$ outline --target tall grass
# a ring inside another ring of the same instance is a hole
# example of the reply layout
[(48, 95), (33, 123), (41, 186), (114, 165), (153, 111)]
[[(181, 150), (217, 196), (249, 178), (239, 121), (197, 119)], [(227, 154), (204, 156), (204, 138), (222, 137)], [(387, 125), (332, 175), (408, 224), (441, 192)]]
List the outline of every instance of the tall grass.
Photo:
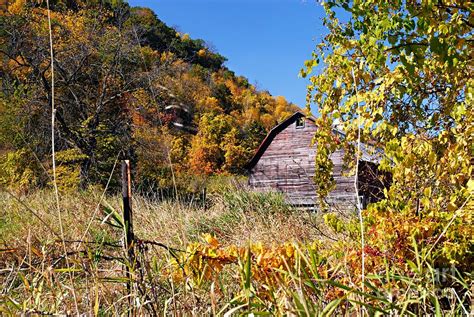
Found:
[[(277, 194), (251, 193), (242, 188), (230, 188), (210, 195), (208, 207), (197, 207), (193, 204), (168, 201), (159, 202), (140, 197), (133, 198), (135, 234), (138, 238), (135, 246), (136, 258), (131, 261), (123, 245), (123, 230), (120, 212), (121, 200), (118, 196), (106, 197), (99, 216), (93, 222), (83, 242), (79, 242), (100, 198), (100, 190), (62, 195), (61, 208), (70, 265), (66, 265), (59, 238), (51, 230), (59, 232), (55, 214), (55, 195), (49, 191), (39, 191), (21, 198), (23, 203), (5, 193), (0, 194), (5, 208), (1, 211), (0, 282), (2, 286), (0, 301), (0, 313), (12, 315), (22, 313), (51, 314), (73, 314), (75, 302), (67, 288), (69, 284), (68, 273), (73, 272), (79, 312), (92, 315), (155, 314), (182, 315), (244, 315), (254, 313), (277, 315), (323, 316), (338, 315), (416, 315), (457, 316), (469, 313), (472, 294), (472, 274), (454, 269), (438, 270), (426, 250), (413, 243), (413, 259), (399, 264), (388, 256), (368, 253), (364, 287), (360, 283), (360, 246), (345, 235), (331, 235), (335, 241), (324, 237), (331, 234), (318, 214), (292, 210)], [(131, 281), (125, 277), (124, 266), (131, 272)], [(34, 210), (43, 221), (32, 215), (28, 208)], [(125, 287), (128, 281), (132, 286), (129, 293)]]
[[(136, 271), (136, 263), (126, 263), (127, 258), (122, 246), (123, 230), (110, 225), (111, 217), (104, 221), (108, 210), (121, 210), (121, 198), (117, 196), (106, 197), (99, 216), (93, 222), (84, 238), (84, 242), (80, 241), (95, 210), (101, 191), (95, 190), (77, 193), (63, 194), (60, 201), (63, 219), (64, 237), (72, 263), (68, 267), (64, 262), (64, 254), (58, 249), (62, 242), (58, 234), (60, 230), (56, 215), (56, 202), (54, 193), (45, 189), (17, 199), (4, 192), (0, 193), (3, 208), (0, 223), (1, 265), (0, 280), (3, 285), (1, 311), (12, 313), (21, 311), (26, 312), (47, 313), (72, 312), (74, 302), (65, 291), (69, 283), (65, 280), (67, 272), (74, 272), (80, 311), (97, 313), (95, 304), (109, 305), (108, 312), (121, 312), (129, 306), (123, 290), (123, 265), (129, 265), (132, 271)], [(227, 244), (244, 244), (250, 238), (269, 243), (285, 240), (313, 239), (318, 235), (309, 224), (310, 215), (279, 215), (275, 212), (283, 205), (280, 196), (260, 194), (260, 201), (254, 204), (248, 196), (227, 192), (210, 196), (210, 208), (197, 208), (194, 204), (169, 201), (158, 202), (137, 196), (133, 200), (136, 236), (145, 241), (154, 241), (155, 245), (142, 245), (141, 262), (147, 262), (155, 282), (172, 256), (169, 248), (179, 249), (198, 239), (202, 233), (211, 232)], [(174, 285), (165, 282), (166, 286), (155, 286), (161, 289), (167, 289), (166, 294), (173, 294)], [(273, 206), (273, 217), (268, 214), (269, 206)], [(169, 298), (162, 298), (164, 304)]]

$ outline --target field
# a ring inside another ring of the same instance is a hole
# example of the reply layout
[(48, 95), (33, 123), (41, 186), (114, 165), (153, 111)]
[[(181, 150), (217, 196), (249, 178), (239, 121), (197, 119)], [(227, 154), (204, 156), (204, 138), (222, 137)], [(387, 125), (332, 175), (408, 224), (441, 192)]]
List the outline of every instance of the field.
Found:
[[(456, 315), (466, 314), (469, 309), (471, 295), (470, 276), (459, 272), (454, 268), (439, 270), (430, 266), (420, 250), (414, 261), (401, 261), (372, 248), (365, 248), (365, 282), (361, 285), (360, 248), (357, 236), (345, 231), (336, 232), (333, 218), (317, 213), (293, 209), (286, 205), (281, 195), (252, 193), (240, 186), (233, 186), (210, 194), (205, 207), (200, 201), (191, 202), (161, 201), (137, 196), (133, 199), (135, 243), (133, 256), (123, 248), (124, 231), (121, 216), (121, 196), (115, 195), (102, 197), (98, 189), (79, 193), (60, 194), (60, 206), (64, 238), (59, 225), (55, 197), (52, 191), (38, 191), (21, 197), (2, 192), (3, 209), (0, 223), (1, 249), (1, 275), (2, 291), (0, 309), (5, 314), (31, 313), (44, 314), (85, 313), (93, 315), (149, 314), (182, 315), (212, 315), (260, 313), (275, 315), (372, 315), (376, 314), (415, 315), (433, 314)], [(349, 217), (344, 222), (348, 227), (352, 224)]]

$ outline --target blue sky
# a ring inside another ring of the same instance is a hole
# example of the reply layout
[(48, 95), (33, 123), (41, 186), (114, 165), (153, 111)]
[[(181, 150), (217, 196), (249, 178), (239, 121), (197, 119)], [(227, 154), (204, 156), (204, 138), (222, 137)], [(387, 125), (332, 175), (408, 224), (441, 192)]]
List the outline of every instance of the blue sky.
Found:
[(304, 61), (310, 58), (312, 50), (324, 35), (326, 31), (322, 24), (324, 13), (322, 6), (314, 0), (157, 0), (153, 1), (137, 0), (129, 0), (130, 5), (148, 7), (154, 10), (158, 17), (170, 26), (177, 27), (179, 31), (190, 34), (191, 38), (201, 38), (212, 45), (218, 52), (228, 58), (226, 65), (238, 75), (242, 75), (248, 78), (251, 83), (256, 84), (259, 89), (267, 90), (274, 96), (280, 95), (284, 96), (301, 107), (305, 107), (306, 88), (308, 81), (298, 77), (299, 70), (303, 67)]

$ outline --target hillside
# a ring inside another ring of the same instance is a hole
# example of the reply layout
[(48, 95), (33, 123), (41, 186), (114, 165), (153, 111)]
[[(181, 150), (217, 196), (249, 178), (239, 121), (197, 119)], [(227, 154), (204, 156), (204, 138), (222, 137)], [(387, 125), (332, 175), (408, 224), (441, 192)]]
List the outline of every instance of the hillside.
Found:
[[(180, 179), (188, 179), (190, 175), (239, 174), (269, 129), (277, 123), (299, 108), (282, 97), (273, 97), (268, 92), (257, 90), (245, 77), (237, 76), (224, 65), (225, 58), (208, 47), (205, 41), (192, 38), (166, 25), (149, 9), (130, 6), (119, 1), (92, 2), (88, 1), (53, 1), (51, 10), (54, 65), (56, 121), (55, 139), (59, 182), (62, 189), (84, 188), (92, 184), (105, 184), (117, 158), (130, 158), (134, 162), (135, 180), (138, 187), (146, 190), (158, 186), (165, 190), (181, 184)], [(10, 4), (6, 13), (1, 16), (2, 29), (1, 40), (0, 144), (3, 154), (0, 177), (2, 183), (26, 190), (30, 188), (47, 186), (50, 181), (47, 176), (51, 157), (51, 76), (47, 11), (45, 5), (19, 0)]]

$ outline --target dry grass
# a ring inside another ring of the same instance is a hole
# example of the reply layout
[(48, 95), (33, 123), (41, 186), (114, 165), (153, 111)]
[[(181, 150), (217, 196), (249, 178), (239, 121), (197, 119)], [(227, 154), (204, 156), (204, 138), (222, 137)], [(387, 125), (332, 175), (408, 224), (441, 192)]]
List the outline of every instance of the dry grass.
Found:
[[(0, 193), (3, 208), (0, 213), (0, 315), (34, 314), (141, 315), (220, 315), (233, 310), (237, 313), (261, 312), (277, 315), (314, 315), (329, 316), (334, 313), (349, 316), (372, 315), (377, 311), (387, 314), (425, 314), (455, 316), (466, 313), (472, 294), (471, 274), (457, 274), (442, 276), (449, 284), (439, 284), (440, 274), (421, 255), (421, 251), (415, 252), (416, 260), (407, 275), (407, 267), (382, 263), (367, 281), (368, 294), (358, 289), (359, 273), (358, 243), (340, 235), (335, 243), (324, 243), (328, 234), (319, 214), (290, 209), (279, 195), (267, 193), (253, 193), (240, 187), (214, 192), (209, 198), (206, 209), (201, 204), (170, 201), (160, 202), (136, 196), (133, 201), (135, 235), (138, 239), (135, 251), (135, 261), (129, 262), (129, 255), (123, 246), (123, 229), (102, 222), (108, 213), (121, 210), (121, 198), (117, 195), (108, 196), (100, 205), (100, 190), (61, 195), (61, 209), (69, 260), (67, 266), (58, 235), (59, 231), (54, 194), (50, 191), (39, 191), (17, 199), (6, 193)], [(206, 242), (198, 244), (204, 233), (211, 233), (220, 243), (216, 246), (208, 235)], [(132, 279), (126, 279), (125, 267), (131, 272)], [(240, 246), (238, 256), (234, 255), (235, 246)], [(114, 223), (114, 216), (108, 216), (108, 222)], [(143, 243), (146, 239), (160, 244)], [(370, 260), (381, 261), (375, 254)], [(309, 244), (317, 240), (315, 249)], [(84, 243), (76, 242), (84, 236)], [(129, 291), (126, 286), (129, 281), (131, 286)], [(91, 226), (86, 233), (91, 218)]]
[[(43, 190), (21, 197), (13, 197), (7, 193), (0, 193), (3, 208), (0, 214), (0, 261), (1, 265), (0, 282), (3, 286), (0, 301), (0, 313), (74, 313), (75, 305), (71, 290), (75, 290), (80, 312), (112, 314), (122, 314), (129, 304), (123, 278), (123, 261), (127, 257), (122, 245), (122, 231), (103, 222), (107, 210), (121, 211), (121, 197), (117, 195), (108, 196), (99, 204), (101, 194), (99, 190), (79, 193), (62, 194), (60, 201), (65, 237), (72, 269), (66, 267), (60, 243), (54, 192)], [(171, 201), (158, 202), (137, 196), (133, 198), (135, 236), (140, 239), (155, 241), (172, 248), (181, 249), (192, 242), (198, 241), (205, 232), (216, 236), (223, 245), (246, 245), (251, 241), (258, 241), (268, 245), (293, 241), (298, 242), (311, 241), (321, 237), (316, 228), (320, 218), (308, 212), (291, 210), (278, 195), (249, 193), (242, 189), (232, 189), (210, 195), (205, 209), (202, 205)], [(159, 306), (164, 309), (168, 302), (179, 303), (179, 307), (169, 308), (194, 314), (208, 312), (209, 302), (196, 302), (198, 298), (209, 300), (209, 294), (196, 294), (201, 290), (175, 292), (175, 285), (165, 279), (156, 282), (156, 287), (162, 290), (153, 296), (162, 300)], [(143, 255), (148, 259), (141, 259), (142, 263), (150, 263), (150, 270), (159, 276), (170, 260), (170, 253), (162, 247), (150, 246)], [(73, 286), (64, 273), (71, 271), (75, 274)], [(86, 234), (86, 229), (91, 218), (91, 225)], [(86, 243), (76, 242), (83, 237)], [(109, 245), (119, 245), (118, 249)]]
[[(158, 202), (137, 196), (133, 197), (134, 225), (135, 234), (142, 239), (158, 241), (173, 247), (179, 247), (195, 241), (204, 233), (212, 233), (225, 244), (244, 245), (250, 240), (259, 241), (265, 244), (278, 243), (289, 241), (310, 241), (321, 237), (316, 227), (320, 221), (319, 217), (313, 213), (302, 211), (292, 211), (278, 196), (269, 194), (258, 194), (260, 199), (257, 203), (248, 196), (246, 201), (239, 198), (246, 195), (255, 195), (241, 191), (232, 193), (215, 194), (209, 198), (207, 209), (188, 203), (169, 201)], [(23, 201), (25, 206), (6, 193), (0, 193), (2, 203), (0, 230), (1, 248), (21, 247), (26, 245), (27, 240), (45, 243), (57, 240), (56, 236), (43, 222), (47, 223), (55, 232), (60, 232), (55, 211), (55, 198), (51, 191), (39, 191), (24, 197), (18, 197)], [(60, 201), (65, 231), (65, 240), (77, 240), (83, 236), (89, 220), (94, 217), (85, 241), (91, 241), (120, 239), (115, 230), (111, 230), (110, 226), (100, 223), (105, 216), (102, 205), (97, 215), (93, 217), (98, 204), (100, 200), (100, 193), (95, 190), (81, 193), (63, 194)], [(115, 195), (107, 197), (103, 200), (117, 211), (121, 210), (121, 196)], [(33, 210), (42, 220), (37, 219), (29, 209)]]

